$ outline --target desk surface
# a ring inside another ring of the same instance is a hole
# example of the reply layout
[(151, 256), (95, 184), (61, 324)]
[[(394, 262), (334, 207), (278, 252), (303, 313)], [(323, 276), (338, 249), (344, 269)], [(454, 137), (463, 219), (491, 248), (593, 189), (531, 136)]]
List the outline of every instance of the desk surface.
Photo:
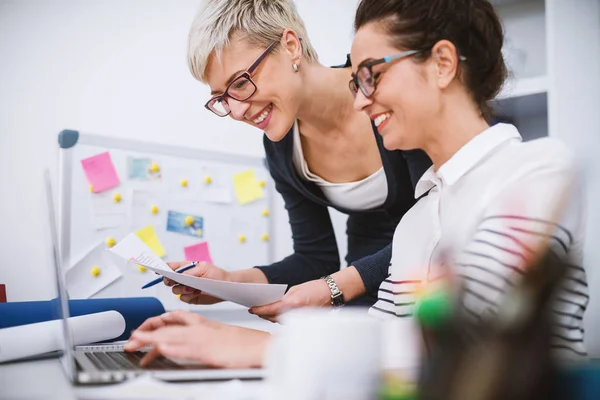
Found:
[[(117, 385), (90, 388), (72, 387), (65, 376), (58, 358), (7, 364), (0, 365), (0, 400), (12, 399), (58, 399), (63, 400), (95, 398), (117, 398), (108, 395), (114, 393)], [(202, 383), (168, 384), (176, 391), (185, 388), (187, 393), (192, 392), (192, 396), (185, 396), (190, 399), (199, 398), (206, 398), (202, 393), (216, 394), (226, 390), (225, 395), (216, 398), (234, 398), (239, 396), (228, 395), (241, 389), (234, 384), (243, 385), (244, 399), (264, 399), (264, 384), (259, 381), (231, 382), (227, 383)], [(245, 327), (273, 332), (278, 329), (278, 325), (260, 319), (243, 311), (228, 313), (208, 310), (202, 313), (209, 318)], [(164, 384), (162, 390), (166, 390)]]
[(58, 359), (41, 360), (0, 365), (0, 399), (14, 400), (29, 399), (59, 400), (129, 398), (168, 398), (164, 393), (169, 393), (169, 398), (181, 398), (184, 392), (186, 399), (229, 398), (239, 398), (243, 392), (243, 399), (263, 399), (265, 394), (265, 386), (263, 382), (257, 381), (245, 381), (182, 383), (166, 383), (153, 381), (148, 378), (144, 381), (136, 381), (134, 389), (133, 384), (109, 385), (97, 387), (74, 387), (68, 382)]
[(0, 365), (0, 399), (63, 399), (67, 400), (76, 399), (75, 393), (67, 380), (60, 363), (58, 359), (47, 359), (44, 360), (14, 363)]

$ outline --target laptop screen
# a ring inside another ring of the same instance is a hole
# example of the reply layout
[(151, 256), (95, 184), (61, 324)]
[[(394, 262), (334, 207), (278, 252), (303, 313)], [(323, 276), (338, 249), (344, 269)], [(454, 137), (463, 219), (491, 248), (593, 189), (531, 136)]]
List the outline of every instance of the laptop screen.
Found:
[(73, 345), (72, 347), (71, 333), (68, 327), (69, 308), (68, 304), (68, 300), (59, 250), (58, 241), (58, 233), (56, 217), (56, 209), (54, 204), (51, 180), (49, 170), (44, 170), (44, 179), (49, 221), (48, 227), (52, 251), (52, 266), (57, 287), (57, 298), (51, 302), (55, 308), (52, 312), (62, 321), (61, 328), (62, 337), (57, 338), (57, 342), (62, 346), (61, 362), (64, 370), (70, 380), (73, 381), (75, 376), (75, 370), (74, 359), (72, 356)]

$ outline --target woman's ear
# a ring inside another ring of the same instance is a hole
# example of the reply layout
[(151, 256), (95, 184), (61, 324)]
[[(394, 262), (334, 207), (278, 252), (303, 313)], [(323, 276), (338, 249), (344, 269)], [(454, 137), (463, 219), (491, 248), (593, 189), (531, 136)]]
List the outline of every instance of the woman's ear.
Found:
[(300, 64), (302, 51), (301, 42), (301, 38), (299, 38), (295, 31), (288, 28), (286, 28), (283, 33), (281, 41), (283, 49), (288, 53), (292, 61), (293, 62), (298, 65)]
[(441, 40), (435, 44), (431, 51), (432, 57), (434, 60), (436, 68), (436, 76), (438, 87), (444, 89), (453, 81), (457, 74), (459, 62), (459, 57), (456, 48), (453, 43), (447, 40)]

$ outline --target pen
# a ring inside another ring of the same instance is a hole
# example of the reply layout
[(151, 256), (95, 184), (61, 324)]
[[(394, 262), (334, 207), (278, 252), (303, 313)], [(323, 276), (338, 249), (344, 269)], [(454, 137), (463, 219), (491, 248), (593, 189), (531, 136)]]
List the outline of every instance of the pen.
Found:
[[(163, 277), (160, 277), (144, 285), (142, 288), (143, 289), (151, 287), (159, 283), (163, 280)], [(182, 273), (196, 266), (198, 262), (193, 262), (189, 265), (181, 268), (175, 271), (177, 273)]]

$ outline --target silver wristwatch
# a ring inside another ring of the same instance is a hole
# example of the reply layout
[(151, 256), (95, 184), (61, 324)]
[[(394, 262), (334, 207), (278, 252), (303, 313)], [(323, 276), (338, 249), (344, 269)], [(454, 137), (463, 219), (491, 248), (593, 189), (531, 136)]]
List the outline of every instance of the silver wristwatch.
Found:
[(341, 307), (345, 304), (342, 291), (340, 290), (335, 282), (331, 276), (328, 275), (321, 278), (326, 282), (330, 289), (331, 293), (331, 305), (335, 308)]

